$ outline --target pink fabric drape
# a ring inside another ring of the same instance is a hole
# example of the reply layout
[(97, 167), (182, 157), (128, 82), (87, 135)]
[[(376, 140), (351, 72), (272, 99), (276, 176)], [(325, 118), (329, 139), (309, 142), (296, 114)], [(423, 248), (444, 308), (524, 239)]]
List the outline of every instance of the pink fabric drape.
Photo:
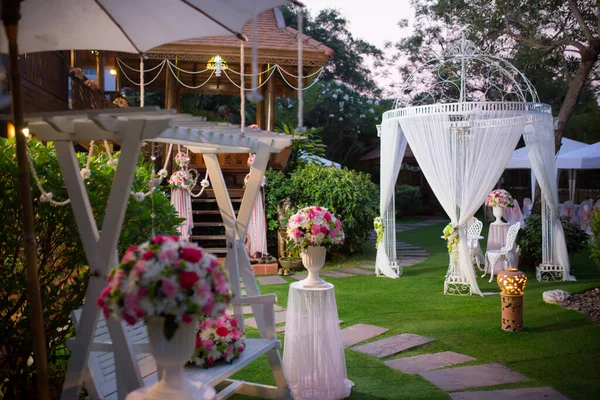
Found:
[(176, 210), (180, 218), (185, 218), (178, 228), (178, 232), (183, 240), (189, 240), (194, 224), (193, 219), (191, 199), (190, 193), (186, 190), (179, 188), (171, 190), (171, 203)]
[(258, 195), (253, 208), (246, 235), (247, 240), (246, 245), (246, 249), (250, 256), (255, 257), (259, 253), (264, 256), (268, 254), (267, 250), (266, 229), (266, 220), (262, 190)]

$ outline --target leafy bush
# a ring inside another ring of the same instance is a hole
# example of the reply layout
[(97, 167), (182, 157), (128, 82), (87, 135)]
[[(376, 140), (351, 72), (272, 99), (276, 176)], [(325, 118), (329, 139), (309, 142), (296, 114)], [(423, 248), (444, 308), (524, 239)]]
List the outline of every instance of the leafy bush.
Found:
[[(11, 399), (35, 399), (35, 365), (29, 365), (28, 361), (32, 353), (32, 339), (28, 322), (29, 308), (26, 295), (25, 268), (23, 264), (21, 207), (17, 189), (17, 174), (15, 158), (15, 144), (13, 140), (0, 139), (0, 210), (0, 230), (3, 236), (0, 246), (0, 334), (0, 398)], [(65, 346), (66, 338), (75, 335), (70, 319), (70, 311), (82, 307), (88, 278), (88, 268), (70, 205), (59, 207), (38, 201), (40, 194), (32, 179), (31, 183), (34, 197), (35, 229), (38, 251), (39, 276), (43, 306), (51, 391), (51, 398), (59, 398), (69, 353)], [(151, 204), (152, 200), (149, 196), (142, 203), (130, 198), (119, 243), (120, 252), (131, 245), (146, 240), (152, 233)], [(67, 197), (66, 191), (53, 147), (32, 140), (29, 144), (36, 168), (45, 189), (53, 193), (54, 199), (61, 200)], [(97, 224), (100, 230), (114, 172), (107, 164), (106, 155), (92, 157), (90, 167), (93, 176), (87, 181), (91, 207), (95, 214)], [(167, 196), (161, 189), (153, 194), (155, 216), (155, 233), (175, 234), (175, 227), (180, 221)], [(144, 164), (136, 170), (133, 191), (147, 190), (146, 183), (150, 175), (150, 164)], [(84, 165), (86, 155), (79, 154), (80, 165)]]
[(600, 209), (596, 208), (595, 207), (591, 215), (591, 225), (592, 237), (590, 243), (591, 254), (590, 257), (597, 265), (600, 265)]
[[(530, 267), (532, 268), (540, 264), (542, 260), (542, 222), (540, 214), (533, 214), (527, 218), (527, 226), (519, 231), (517, 238), (517, 243), (521, 249), (521, 255), (519, 263), (520, 268)], [(565, 235), (568, 253), (572, 254), (582, 250), (587, 246), (588, 240), (588, 235), (576, 225), (571, 223), (565, 218), (561, 218), (561, 221)]]
[(347, 169), (339, 170), (335, 168), (310, 164), (306, 165), (297, 169), (291, 176), (290, 181), (293, 192), (292, 198), (295, 206), (299, 208), (312, 205), (319, 205), (327, 208), (335, 214), (342, 222), (346, 238), (344, 246), (339, 251), (353, 253), (367, 238), (369, 233), (373, 228), (373, 220), (378, 214), (378, 188), (370, 179), (368, 174)]
[(420, 187), (407, 185), (400, 185), (396, 187), (395, 194), (395, 200), (396, 216), (414, 216), (419, 214), (422, 204), (422, 199)]

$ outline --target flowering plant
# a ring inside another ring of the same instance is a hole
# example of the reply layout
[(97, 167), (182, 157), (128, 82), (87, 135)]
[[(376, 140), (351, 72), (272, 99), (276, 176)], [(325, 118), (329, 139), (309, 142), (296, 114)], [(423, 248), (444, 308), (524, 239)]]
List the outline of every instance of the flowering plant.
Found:
[(335, 244), (340, 244), (344, 242), (344, 234), (342, 228), (341, 221), (334, 216), (328, 209), (318, 206), (309, 206), (301, 209), (289, 219), (287, 226), (287, 235), (294, 243), (304, 249), (310, 246), (329, 246)]
[(178, 188), (189, 188), (193, 182), (191, 177), (188, 171), (181, 170), (174, 172), (171, 176), (168, 181), (169, 184)]
[(260, 129), (259, 125), (255, 124), (251, 124), (250, 126), (249, 124), (249, 128), (256, 131), (259, 130), (260, 130)]
[(124, 97), (118, 97), (114, 99), (112, 103), (119, 108), (125, 108), (129, 107), (129, 103), (127, 101)]
[(184, 167), (188, 165), (190, 161), (190, 158), (186, 153), (182, 152), (181, 152), (176, 155), (175, 154), (174, 160), (177, 165), (181, 167)]
[(375, 229), (377, 235), (376, 248), (378, 248), (379, 244), (383, 242), (384, 231), (384, 227), (383, 223), (382, 218), (381, 216), (374, 218), (374, 231)]
[(201, 367), (206, 365), (209, 366), (220, 360), (230, 363), (244, 351), (245, 347), (245, 332), (238, 327), (238, 322), (235, 316), (225, 314), (217, 319), (206, 318), (200, 324), (196, 339), (195, 349), (192, 355), (190, 362)]
[(83, 68), (75, 67), (70, 70), (70, 72), (71, 74), (78, 78), (83, 80), (85, 77), (84, 73), (82, 69)]
[(456, 263), (457, 261), (459, 237), (459, 233), (451, 223), (444, 228), (443, 233), (443, 237), (447, 242), (447, 246), (448, 252), (451, 258), (451, 263)]
[(99, 87), (95, 81), (89, 79), (85, 81), (85, 85), (93, 89), (99, 90)]
[(247, 160), (247, 165), (250, 167), (252, 167), (254, 162), (255, 158), (256, 155), (254, 154), (250, 154)]
[(485, 205), (491, 207), (513, 207), (514, 201), (510, 193), (503, 189), (496, 189), (489, 194), (485, 201)]
[[(249, 173), (245, 176), (244, 180), (244, 184), (243, 187), (245, 188), (249, 179), (250, 179), (250, 173)], [(261, 182), (261, 187), (264, 187), (266, 184), (267, 183), (266, 178), (264, 175)]]
[(97, 304), (101, 307), (106, 319), (111, 313), (117, 318), (121, 318), (131, 325), (149, 317), (165, 317), (164, 332), (166, 338), (170, 340), (181, 322), (190, 323), (193, 316), (214, 318), (223, 314), (231, 299), (230, 287), (226, 275), (212, 255), (206, 253), (196, 244), (181, 240), (174, 236), (156, 236), (153, 240), (138, 246), (129, 247), (118, 266), (110, 272), (107, 285), (97, 300)]

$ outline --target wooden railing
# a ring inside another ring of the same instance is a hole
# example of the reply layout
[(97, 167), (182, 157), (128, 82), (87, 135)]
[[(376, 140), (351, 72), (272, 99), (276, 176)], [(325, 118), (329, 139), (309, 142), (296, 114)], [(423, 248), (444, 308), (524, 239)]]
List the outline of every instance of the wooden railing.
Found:
[(101, 109), (110, 108), (116, 108), (116, 106), (108, 99), (106, 95), (99, 90), (86, 85), (84, 80), (71, 73), (70, 76), (72, 80), (72, 108), (76, 110)]

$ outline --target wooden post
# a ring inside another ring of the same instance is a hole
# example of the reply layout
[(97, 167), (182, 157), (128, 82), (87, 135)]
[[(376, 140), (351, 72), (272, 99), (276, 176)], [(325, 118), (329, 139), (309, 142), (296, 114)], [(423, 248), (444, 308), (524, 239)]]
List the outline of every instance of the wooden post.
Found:
[(9, 49), (9, 65), (12, 100), (12, 116), (16, 139), (16, 149), (18, 176), (18, 189), (21, 202), (23, 218), (23, 231), (27, 289), (30, 308), (29, 322), (32, 335), (34, 360), (36, 373), (36, 386), (38, 398), (42, 400), (49, 399), (48, 375), (45, 331), (37, 262), (37, 245), (35, 236), (34, 223), (33, 203), (27, 157), (27, 143), (23, 131), (24, 126), (21, 90), (21, 79), (19, 67), (18, 36), (18, 22), (20, 18), (20, 0), (5, 0), (2, 4), (2, 16)]
[[(166, 73), (165, 100), (165, 109), (174, 109), (179, 113), (180, 103), (180, 85), (176, 78), (172, 74), (168, 66), (165, 67)], [(177, 58), (174, 63), (174, 64), (179, 67), (179, 61)], [(173, 72), (179, 75), (178, 69), (173, 68)]]
[[(256, 104), (256, 123), (262, 130), (266, 129), (265, 112), (265, 101), (263, 96), (263, 100)], [(258, 79), (258, 87), (263, 83), (264, 74), (259, 74)], [(264, 71), (264, 66), (259, 67), (261, 73)], [(262, 93), (264, 88), (262, 86), (258, 91)]]
[(103, 52), (98, 51), (97, 53), (96, 51), (96, 63), (97, 83), (99, 88), (101, 92), (104, 92), (105, 88), (104, 81), (104, 56)]
[[(266, 130), (270, 131), (274, 131), (275, 114), (276, 108), (275, 104), (276, 92), (276, 78), (277, 74), (273, 74), (269, 80), (266, 84), (265, 99), (266, 108), (265, 112)], [(270, 67), (269, 65), (266, 67)]]

